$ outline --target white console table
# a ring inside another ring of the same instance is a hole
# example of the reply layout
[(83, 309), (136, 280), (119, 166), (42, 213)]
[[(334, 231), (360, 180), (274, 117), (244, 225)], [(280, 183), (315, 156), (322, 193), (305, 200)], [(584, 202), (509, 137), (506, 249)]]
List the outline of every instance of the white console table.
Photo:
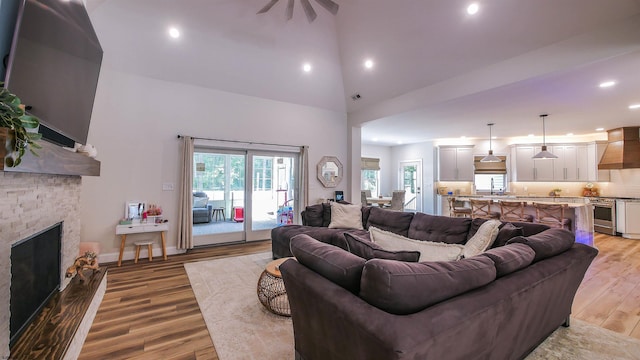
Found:
[(133, 223), (135, 224), (123, 225), (116, 225), (116, 234), (121, 236), (121, 242), (118, 262), (117, 266), (121, 266), (125, 244), (127, 234), (150, 233), (151, 232), (160, 232), (161, 238), (161, 242), (163, 258), (164, 260), (168, 260), (167, 259), (165, 233), (169, 228), (168, 223)]

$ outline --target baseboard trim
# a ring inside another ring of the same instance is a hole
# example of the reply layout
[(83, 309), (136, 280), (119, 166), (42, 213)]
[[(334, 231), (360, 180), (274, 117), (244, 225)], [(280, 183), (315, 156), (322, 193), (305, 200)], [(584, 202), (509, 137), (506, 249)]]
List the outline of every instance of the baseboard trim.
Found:
[[(118, 262), (119, 252), (114, 252), (112, 253), (100, 253), (98, 258), (100, 263), (105, 263)], [(172, 247), (167, 247), (167, 256), (181, 254), (187, 253), (185, 249), (178, 249), (174, 246)], [(130, 250), (125, 250), (123, 254), (123, 260), (133, 260), (135, 257), (135, 248)], [(162, 257), (162, 251), (159, 247), (157, 248), (153, 248), (152, 251), (154, 257)], [(141, 250), (140, 259), (147, 259), (148, 257), (146, 247)]]

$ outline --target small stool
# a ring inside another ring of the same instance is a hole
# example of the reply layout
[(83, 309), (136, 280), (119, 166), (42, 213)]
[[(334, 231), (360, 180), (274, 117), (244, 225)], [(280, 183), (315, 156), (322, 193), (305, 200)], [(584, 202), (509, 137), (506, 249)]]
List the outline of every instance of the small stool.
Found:
[(221, 215), (223, 221), (224, 221), (226, 217), (225, 218), (224, 208), (222, 207), (218, 208), (214, 208), (213, 211), (213, 216), (217, 222), (219, 217)]
[(153, 241), (146, 241), (142, 242), (136, 242), (134, 243), (136, 247), (135, 254), (134, 263), (138, 263), (139, 256), (140, 252), (142, 246), (147, 246), (148, 250), (149, 263), (150, 262), (151, 262), (153, 257), (152, 248)]

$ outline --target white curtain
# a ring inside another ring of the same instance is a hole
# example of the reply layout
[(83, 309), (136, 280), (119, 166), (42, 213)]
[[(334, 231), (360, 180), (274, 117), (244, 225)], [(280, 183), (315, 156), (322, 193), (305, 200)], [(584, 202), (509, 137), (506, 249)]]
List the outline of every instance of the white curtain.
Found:
[(302, 211), (305, 207), (309, 205), (309, 181), (308, 158), (308, 146), (301, 146), (300, 149), (299, 163), (300, 169), (300, 194), (299, 196), (300, 200), (299, 204), (301, 208), (300, 211)]
[(183, 136), (182, 158), (181, 171), (180, 197), (178, 229), (178, 240), (177, 249), (191, 249), (194, 247), (192, 234), (193, 226), (192, 195), (193, 171), (194, 138), (187, 136)]

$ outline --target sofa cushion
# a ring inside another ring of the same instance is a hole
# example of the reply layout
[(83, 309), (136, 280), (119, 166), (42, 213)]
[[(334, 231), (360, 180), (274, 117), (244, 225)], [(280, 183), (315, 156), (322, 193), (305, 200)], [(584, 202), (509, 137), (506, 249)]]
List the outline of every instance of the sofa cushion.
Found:
[(494, 248), (502, 246), (506, 244), (508, 240), (517, 236), (524, 236), (523, 228), (515, 226), (513, 223), (503, 223), (500, 227), (496, 238), (491, 248)]
[(416, 213), (413, 218), (410, 224), (407, 236), (412, 239), (422, 240), (436, 242), (442, 242), (452, 244), (464, 244), (468, 238), (467, 237), (470, 228), (471, 218), (454, 217), (436, 216), (422, 213)]
[(380, 209), (377, 207), (372, 207), (368, 218), (367, 227), (373, 226), (383, 230), (389, 231), (406, 237), (408, 236), (408, 232), (409, 226), (413, 218), (413, 213)]
[(375, 258), (387, 259), (411, 262), (417, 262), (420, 257), (420, 251), (390, 251), (383, 249), (378, 245), (373, 242), (366, 236), (360, 236), (345, 231), (344, 235), (350, 252), (358, 256), (367, 260)]
[(335, 202), (331, 202), (331, 221), (327, 228), (359, 229), (363, 229), (362, 222), (362, 211), (360, 205), (342, 204)]
[(369, 230), (372, 241), (387, 251), (417, 251), (420, 253), (419, 262), (430, 261), (454, 261), (460, 259), (464, 246), (457, 244), (450, 244), (416, 240), (401, 236), (397, 234), (382, 230), (375, 227), (370, 227)]
[(480, 254), (489, 248), (495, 240), (498, 234), (501, 223), (499, 220), (489, 220), (481, 225), (475, 235), (468, 240), (463, 249), (462, 254), (465, 258), (471, 257)]
[(322, 203), (323, 211), (323, 221), (322, 226), (324, 227), (328, 227), (331, 221), (331, 207), (330, 203)]
[(432, 305), (492, 282), (496, 277), (496, 269), (492, 260), (487, 257), (478, 256), (454, 262), (428, 262), (414, 263), (380, 259), (373, 259), (366, 262), (363, 269), (360, 292), (360, 297), (370, 304), (390, 313), (403, 315), (414, 313)]
[(310, 226), (319, 227), (323, 227), (323, 214), (324, 210), (323, 204), (317, 204), (311, 205), (306, 207), (302, 215), (303, 225)]
[(359, 257), (332, 245), (326, 244), (318, 241), (305, 234), (301, 234), (293, 237), (290, 245), (292, 253), (300, 263), (333, 282), (353, 293), (357, 294), (359, 290), (361, 276), (365, 260)]
[(535, 252), (534, 262), (559, 254), (571, 248), (575, 241), (575, 237), (573, 233), (565, 229), (552, 228), (540, 233), (528, 237), (518, 236), (508, 241), (507, 244), (518, 243), (522, 243), (531, 247)]
[[(530, 236), (541, 232), (550, 228), (549, 226), (542, 224), (527, 222), (509, 222), (517, 227), (521, 227), (523, 231), (523, 236)], [(487, 219), (477, 218), (472, 220), (467, 237), (467, 239), (471, 238), (477, 231), (481, 224), (487, 221)]]
[(488, 256), (495, 264), (498, 278), (526, 267), (532, 263), (535, 256), (535, 252), (528, 245), (517, 243), (507, 245), (488, 250), (479, 256)]
[(208, 203), (208, 197), (205, 195), (204, 197), (198, 196), (193, 196), (193, 208), (206, 208)]

